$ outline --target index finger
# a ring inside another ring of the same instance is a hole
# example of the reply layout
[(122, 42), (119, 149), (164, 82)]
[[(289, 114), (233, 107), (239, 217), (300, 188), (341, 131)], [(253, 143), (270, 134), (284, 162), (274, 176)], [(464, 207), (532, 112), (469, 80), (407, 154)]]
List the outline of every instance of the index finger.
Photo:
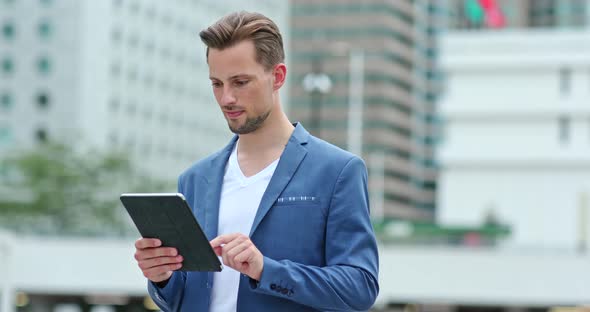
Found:
[(213, 248), (221, 246), (222, 244), (226, 244), (230, 242), (241, 234), (237, 233), (234, 233), (232, 234), (225, 234), (221, 235), (210, 241), (210, 243)]
[(161, 246), (161, 242), (159, 239), (153, 238), (139, 238), (135, 243), (135, 247), (138, 249), (152, 248)]

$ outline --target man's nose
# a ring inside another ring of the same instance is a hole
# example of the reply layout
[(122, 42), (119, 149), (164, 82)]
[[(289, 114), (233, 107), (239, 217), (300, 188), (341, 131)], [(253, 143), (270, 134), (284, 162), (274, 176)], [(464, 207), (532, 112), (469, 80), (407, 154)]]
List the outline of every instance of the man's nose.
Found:
[(235, 104), (236, 100), (234, 95), (230, 88), (226, 87), (224, 87), (223, 92), (221, 99), (221, 104), (226, 105), (228, 105)]

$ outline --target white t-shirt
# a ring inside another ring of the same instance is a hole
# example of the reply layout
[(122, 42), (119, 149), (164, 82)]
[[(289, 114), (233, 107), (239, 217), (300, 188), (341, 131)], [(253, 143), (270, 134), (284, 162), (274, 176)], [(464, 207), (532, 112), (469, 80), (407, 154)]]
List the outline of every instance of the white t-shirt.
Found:
[[(238, 164), (237, 151), (238, 142), (235, 147), (230, 156), (227, 164), (223, 182), (219, 211), (218, 235), (224, 234), (239, 233), (249, 235), (254, 219), (264, 193), (277, 166), (279, 158), (258, 173), (250, 177), (245, 177)], [(237, 308), (237, 298), (239, 285), (240, 273), (225, 265), (221, 272), (215, 272), (213, 276), (213, 285), (210, 312), (235, 312)]]

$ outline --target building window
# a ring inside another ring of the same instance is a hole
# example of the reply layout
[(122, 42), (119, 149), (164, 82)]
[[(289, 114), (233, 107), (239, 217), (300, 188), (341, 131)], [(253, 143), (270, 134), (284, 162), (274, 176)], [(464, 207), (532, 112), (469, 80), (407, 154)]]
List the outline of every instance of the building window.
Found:
[(2, 33), (4, 38), (8, 40), (13, 39), (15, 35), (15, 29), (13, 24), (6, 22), (2, 27)]
[(14, 70), (14, 64), (12, 60), (10, 58), (6, 57), (2, 59), (1, 66), (2, 72), (5, 74), (11, 74)]
[(128, 43), (129, 47), (134, 49), (138, 47), (139, 43), (139, 36), (136, 34), (131, 34), (128, 38)]
[(127, 148), (129, 150), (133, 150), (135, 148), (136, 144), (136, 143), (135, 139), (131, 136), (129, 136), (126, 140), (125, 144), (125, 148)]
[(117, 133), (113, 132), (109, 134), (109, 140), (112, 146), (116, 147), (119, 143), (119, 138)]
[(1, 109), (6, 111), (11, 109), (13, 104), (13, 99), (11, 94), (7, 93), (3, 93), (0, 97), (0, 109)]
[(163, 25), (165, 26), (169, 26), (172, 22), (172, 17), (168, 14), (164, 14), (161, 19)]
[(0, 126), (0, 145), (4, 145), (9, 144), (12, 139), (12, 134), (10, 128)]
[(150, 54), (150, 55), (154, 53), (155, 47), (155, 43), (153, 41), (149, 40), (144, 43), (144, 49), (146, 54)]
[(43, 39), (49, 38), (50, 37), (52, 32), (52, 28), (49, 22), (47, 21), (43, 21), (39, 23), (38, 28), (38, 32), (39, 36)]
[(185, 90), (186, 91), (184, 86), (183, 85), (179, 83), (176, 87), (175, 90), (175, 94), (180, 97), (181, 97), (185, 94)]
[(45, 110), (48, 109), (48, 108), (50, 104), (50, 99), (49, 95), (45, 92), (42, 92), (38, 94), (36, 98), (36, 103), (39, 109)]
[(40, 57), (37, 62), (37, 68), (39, 73), (44, 75), (48, 74), (51, 70), (51, 63), (49, 59), (45, 56), (41, 57)]
[(130, 12), (134, 15), (138, 14), (140, 10), (140, 7), (139, 2), (135, 2), (135, 1), (131, 3), (129, 8)]
[(163, 144), (160, 144), (159, 149), (159, 153), (161, 157), (165, 157), (167, 154), (167, 149), (165, 143), (161, 143)]
[(143, 155), (141, 156), (149, 157), (152, 151), (152, 149), (151, 142), (144, 142), (142, 145), (141, 150), (143, 151), (141, 151)]
[(46, 130), (44, 129), (37, 129), (37, 131), (35, 133), (35, 139), (36, 139), (38, 143), (44, 143), (48, 141), (48, 135)]
[(168, 116), (164, 111), (160, 116), (160, 121), (162, 126), (165, 126), (168, 122)]
[[(8, 172), (8, 170), (7, 165), (0, 163), (0, 181), (5, 180), (7, 180)], [(0, 142), (0, 146), (2, 144), (1, 140)]]
[(120, 107), (120, 103), (119, 99), (116, 98), (112, 98), (109, 103), (109, 105), (111, 112), (116, 112), (118, 111)]
[(186, 54), (182, 51), (178, 51), (176, 58), (176, 60), (180, 66), (181, 65), (185, 62), (186, 58), (187, 60)]
[(571, 80), (572, 72), (570, 68), (564, 68), (560, 69), (559, 77), (560, 81), (560, 93), (563, 95), (567, 95), (570, 93), (571, 89)]
[(534, 1), (531, 1), (529, 9), (529, 17), (531, 26), (536, 27), (547, 27), (555, 25), (555, 7), (554, 0), (538, 0)]
[(160, 51), (160, 55), (164, 60), (168, 60), (171, 56), (172, 53), (170, 49), (166, 47), (163, 47)]
[(138, 77), (138, 69), (135, 67), (131, 68), (129, 68), (127, 74), (127, 78), (129, 82), (133, 83), (137, 81)]
[(171, 86), (169, 81), (162, 79), (159, 84), (160, 90), (165, 93), (167, 93), (170, 89)]
[(570, 136), (570, 132), (571, 120), (569, 117), (563, 116), (558, 119), (558, 124), (559, 130), (558, 128), (559, 134), (559, 139), (562, 144), (564, 144), (568, 143)]
[(114, 43), (117, 43), (121, 41), (122, 36), (122, 32), (119, 28), (115, 28), (111, 30), (111, 38)]
[(153, 113), (151, 109), (149, 108), (145, 108), (143, 112), (143, 116), (146, 121), (152, 120), (151, 119), (153, 115)]
[(111, 69), (111, 76), (114, 77), (119, 77), (121, 72), (121, 67), (119, 63), (112, 63), (111, 66), (110, 71)]
[(137, 104), (134, 102), (129, 102), (127, 106), (127, 114), (130, 116), (134, 116), (136, 114), (137, 110)]
[(151, 88), (154, 84), (154, 78), (152, 74), (151, 73), (147, 73), (144, 77), (143, 80), (144, 84), (147, 88)]
[(154, 7), (148, 7), (145, 11), (145, 15), (148, 20), (153, 21), (156, 17), (156, 11)]

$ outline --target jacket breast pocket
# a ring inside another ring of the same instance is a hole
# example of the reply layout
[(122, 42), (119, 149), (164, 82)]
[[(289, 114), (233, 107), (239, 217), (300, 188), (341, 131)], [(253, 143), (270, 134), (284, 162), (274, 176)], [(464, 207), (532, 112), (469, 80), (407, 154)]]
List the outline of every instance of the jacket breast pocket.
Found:
[(319, 205), (320, 203), (320, 198), (315, 196), (284, 196), (278, 198), (275, 203), (275, 206), (294, 205)]
[(275, 259), (280, 259), (284, 258), (303, 263), (310, 264), (321, 265), (324, 258), (323, 250), (325, 239), (326, 216), (319, 197), (303, 196), (297, 196), (295, 197), (279, 197), (265, 219), (265, 235), (270, 235), (274, 238), (271, 244), (273, 245), (271, 249)]

